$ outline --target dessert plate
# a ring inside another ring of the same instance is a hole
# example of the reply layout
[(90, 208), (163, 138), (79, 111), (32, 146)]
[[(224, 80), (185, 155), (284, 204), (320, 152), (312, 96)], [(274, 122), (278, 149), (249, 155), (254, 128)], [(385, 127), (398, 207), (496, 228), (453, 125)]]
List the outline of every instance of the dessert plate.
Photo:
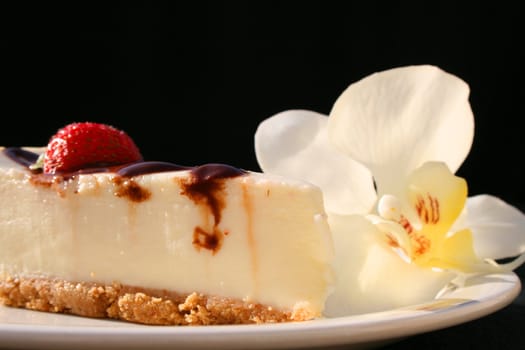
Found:
[(466, 286), (449, 291), (439, 298), (423, 304), (381, 312), (335, 318), (327, 318), (298, 323), (250, 325), (183, 327), (155, 326), (147, 326), (108, 320), (91, 319), (66, 315), (37, 312), (0, 306), (0, 348), (45, 349), (64, 349), (68, 348), (97, 349), (103, 348), (108, 349), (124, 348), (129, 349), (202, 349), (211, 347), (215, 349), (263, 349), (322, 348), (343, 346), (347, 349), (368, 348), (385, 344), (410, 336), (459, 324), (487, 315), (500, 309), (511, 303), (519, 294), (521, 286), (518, 276), (512, 272), (501, 274), (483, 275), (470, 280)]

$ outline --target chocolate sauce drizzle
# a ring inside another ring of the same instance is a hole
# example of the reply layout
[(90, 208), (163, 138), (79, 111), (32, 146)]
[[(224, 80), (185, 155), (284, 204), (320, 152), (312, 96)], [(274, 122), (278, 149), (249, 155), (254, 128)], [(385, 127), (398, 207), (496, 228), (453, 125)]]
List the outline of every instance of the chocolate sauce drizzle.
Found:
[[(168, 162), (154, 161), (142, 161), (138, 162), (114, 166), (95, 166), (79, 170), (75, 172), (61, 173), (57, 174), (66, 178), (80, 174), (84, 174), (106, 172), (113, 172), (124, 177), (132, 177), (149, 174), (162, 172), (190, 170), (193, 175), (197, 180), (197, 182), (207, 181), (215, 179), (230, 178), (243, 175), (247, 171), (224, 164), (215, 163), (202, 165), (195, 167), (184, 166)], [(39, 156), (38, 154), (18, 147), (8, 147), (3, 150), (4, 154), (13, 161), (27, 168), (34, 173), (38, 173), (42, 170), (32, 170), (28, 168), (36, 162)]]
[(72, 178), (77, 175), (106, 172), (112, 172), (117, 175), (113, 182), (118, 188), (115, 195), (126, 198), (135, 203), (147, 200), (151, 194), (148, 190), (139, 186), (132, 178), (142, 175), (172, 171), (190, 171), (191, 176), (181, 182), (182, 189), (181, 194), (187, 196), (197, 205), (204, 206), (213, 218), (213, 225), (210, 229), (199, 226), (194, 227), (192, 243), (197, 250), (206, 249), (214, 254), (221, 248), (224, 238), (229, 232), (224, 232), (218, 227), (222, 217), (222, 211), (225, 206), (224, 179), (245, 175), (247, 171), (224, 164), (215, 163), (192, 167), (183, 166), (168, 162), (150, 161), (142, 161), (128, 164), (113, 166), (98, 166), (86, 168), (75, 172), (52, 174), (44, 174), (41, 169), (35, 170), (29, 167), (37, 161), (39, 154), (17, 147), (10, 147), (3, 150), (4, 154), (15, 162), (27, 168), (35, 177), (33, 183), (50, 186), (59, 178), (64, 179)]
[(239, 169), (227, 165), (211, 164), (207, 164), (194, 168), (192, 171), (193, 176), (182, 182), (182, 189), (181, 193), (189, 198), (196, 204), (206, 208), (213, 218), (213, 227), (206, 228), (199, 226), (195, 226), (193, 237), (193, 244), (198, 250), (202, 248), (209, 250), (214, 254), (221, 248), (224, 237), (228, 233), (221, 230), (218, 226), (222, 218), (222, 210), (226, 206), (224, 193), (225, 189), (225, 184), (223, 179), (238, 176)]
[(39, 155), (33, 152), (28, 151), (18, 147), (10, 147), (3, 150), (3, 151), (6, 156), (15, 162), (19, 164), (28, 168), (37, 161)]

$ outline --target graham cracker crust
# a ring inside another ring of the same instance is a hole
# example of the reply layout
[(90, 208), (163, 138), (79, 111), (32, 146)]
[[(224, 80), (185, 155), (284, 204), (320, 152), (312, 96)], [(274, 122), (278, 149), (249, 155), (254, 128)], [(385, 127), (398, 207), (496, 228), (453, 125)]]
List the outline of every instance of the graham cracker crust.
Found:
[(270, 307), (237, 299), (224, 298), (196, 293), (184, 294), (159, 290), (138, 288), (115, 283), (110, 285), (87, 282), (74, 282), (58, 279), (50, 279), (39, 277), (9, 277), (0, 278), (0, 300), (4, 305), (47, 312), (63, 313), (96, 318), (109, 318), (150, 325), (204, 325), (269, 323), (307, 320), (313, 318), (307, 310), (287, 311), (277, 310)]

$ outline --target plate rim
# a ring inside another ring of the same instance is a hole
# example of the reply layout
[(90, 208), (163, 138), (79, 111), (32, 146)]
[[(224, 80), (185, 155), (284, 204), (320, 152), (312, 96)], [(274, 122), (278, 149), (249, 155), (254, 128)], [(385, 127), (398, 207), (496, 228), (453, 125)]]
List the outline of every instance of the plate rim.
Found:
[[(521, 279), (513, 272), (504, 273), (483, 275), (488, 280), (496, 278), (504, 283), (490, 293), (483, 294), (477, 299), (464, 299), (445, 296), (420, 304), (379, 312), (333, 318), (326, 318), (302, 322), (278, 324), (202, 326), (190, 327), (148, 326), (109, 320), (88, 320), (99, 325), (79, 325), (63, 326), (40, 324), (5, 323), (0, 316), (0, 337), (4, 346), (23, 346), (31, 348), (53, 348), (58, 349), (79, 346), (95, 349), (101, 346), (108, 348), (123, 346), (123, 338), (127, 348), (140, 348), (146, 345), (159, 349), (175, 348), (200, 349), (213, 345), (215, 349), (229, 349), (296, 348), (347, 345), (358, 345), (395, 340), (464, 323), (488, 315), (510, 304), (521, 292)], [(84, 319), (78, 316), (49, 314), (54, 317)], [(41, 312), (19, 309), (12, 309), (13, 313), (20, 312)], [(445, 307), (428, 307), (444, 301)]]

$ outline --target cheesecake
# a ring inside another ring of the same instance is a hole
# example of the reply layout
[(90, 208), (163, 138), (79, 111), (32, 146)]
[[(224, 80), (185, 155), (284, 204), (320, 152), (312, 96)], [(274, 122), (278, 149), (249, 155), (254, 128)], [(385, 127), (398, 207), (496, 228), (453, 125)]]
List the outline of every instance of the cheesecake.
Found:
[(300, 321), (322, 317), (325, 300), (331, 291), (333, 248), (320, 189), (308, 183), (277, 176), (244, 170), (222, 164), (208, 164), (192, 167), (185, 167), (170, 163), (140, 161), (116, 165), (86, 168), (68, 172), (45, 173), (32, 167), (47, 148), (0, 148), (0, 301), (7, 306), (156, 325), (190, 325), (235, 324)]

